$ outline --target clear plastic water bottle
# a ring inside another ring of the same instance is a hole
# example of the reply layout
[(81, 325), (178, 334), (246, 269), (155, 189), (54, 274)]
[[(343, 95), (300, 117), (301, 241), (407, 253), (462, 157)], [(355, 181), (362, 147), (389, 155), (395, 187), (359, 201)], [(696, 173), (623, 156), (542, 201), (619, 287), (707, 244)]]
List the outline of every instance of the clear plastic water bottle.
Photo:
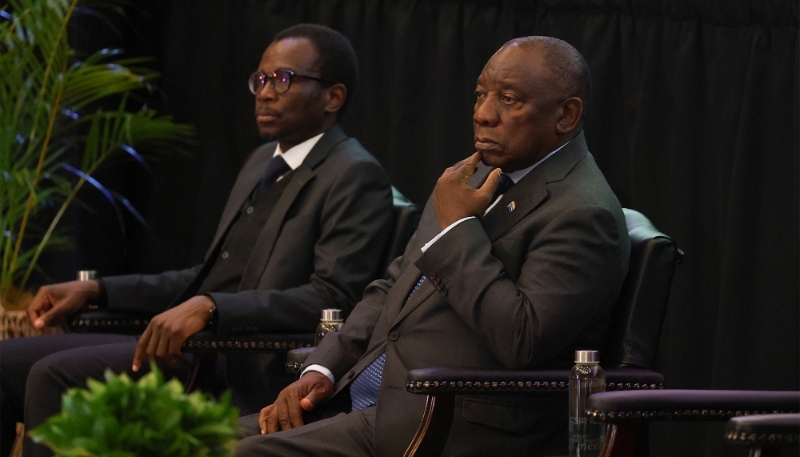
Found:
[(338, 332), (343, 323), (342, 314), (341, 310), (337, 309), (323, 309), (322, 314), (321, 323), (317, 327), (315, 337), (315, 346), (318, 346), (324, 336), (331, 331)]
[(600, 455), (605, 436), (605, 424), (587, 417), (586, 410), (586, 401), (589, 395), (605, 391), (605, 375), (599, 364), (599, 352), (595, 350), (579, 350), (575, 352), (576, 365), (571, 369), (569, 385), (570, 390), (569, 405), (569, 447), (570, 457), (595, 457)]

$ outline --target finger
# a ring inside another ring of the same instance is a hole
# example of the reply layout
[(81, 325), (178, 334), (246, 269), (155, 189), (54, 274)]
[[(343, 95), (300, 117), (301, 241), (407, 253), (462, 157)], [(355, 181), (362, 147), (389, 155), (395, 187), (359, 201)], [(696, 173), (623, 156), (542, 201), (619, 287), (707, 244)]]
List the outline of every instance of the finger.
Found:
[(463, 161), (463, 166), (458, 170), (462, 177), (462, 181), (465, 182), (474, 174), (477, 168), (477, 164), (481, 161), (481, 156), (480, 152), (475, 152), (470, 156)]
[(289, 403), (289, 420), (292, 428), (300, 427), (304, 425), (303, 416), (303, 409), (298, 398), (293, 397)]
[(267, 422), (272, 410), (275, 405), (270, 405), (260, 410), (259, 421), (259, 428), (262, 434), (267, 434)]
[(274, 433), (279, 431), (277, 420), (277, 406), (272, 404), (272, 408), (268, 412), (266, 419), (266, 434)]
[(487, 178), (483, 185), (477, 191), (478, 194), (485, 198), (490, 199), (499, 186), (501, 179), (502, 171), (498, 168), (492, 171)]
[(471, 165), (474, 169), (476, 167), (478, 163), (482, 160), (482, 155), (480, 151), (477, 151), (474, 153), (466, 159), (467, 163)]
[(44, 325), (44, 322), (39, 320), (40, 316), (44, 314), (48, 309), (52, 307), (52, 304), (46, 294), (40, 292), (35, 297), (29, 306), (27, 310), (30, 321), (37, 329), (41, 329)]
[(181, 350), (182, 345), (185, 340), (182, 336), (174, 335), (170, 340), (169, 348), (168, 351), (171, 356), (178, 357), (183, 357)]
[(144, 332), (139, 339), (134, 354), (132, 365), (132, 370), (137, 373), (140, 368), (145, 351), (149, 343), (149, 340), (152, 333), (152, 328), (148, 325)]
[(292, 428), (291, 411), (291, 405), (296, 399), (292, 398), (288, 398), (284, 401), (278, 404), (277, 420), (281, 430), (288, 430)]
[(52, 300), (48, 296), (47, 306), (47, 310), (41, 310), (45, 313), (40, 313), (37, 319), (35, 320), (34, 325), (37, 329), (42, 329), (46, 326), (50, 326), (59, 322), (67, 312), (68, 308), (65, 306), (54, 306)]
[(169, 349), (171, 337), (168, 335), (164, 334), (162, 329), (162, 331), (157, 333), (158, 343), (155, 347), (154, 355), (148, 351), (149, 356), (155, 355), (158, 360), (163, 361), (169, 364)]
[(278, 420), (278, 409), (277, 405), (273, 405), (272, 409), (269, 411), (269, 415), (267, 417), (267, 427), (266, 432), (267, 434), (274, 433), (280, 431)]

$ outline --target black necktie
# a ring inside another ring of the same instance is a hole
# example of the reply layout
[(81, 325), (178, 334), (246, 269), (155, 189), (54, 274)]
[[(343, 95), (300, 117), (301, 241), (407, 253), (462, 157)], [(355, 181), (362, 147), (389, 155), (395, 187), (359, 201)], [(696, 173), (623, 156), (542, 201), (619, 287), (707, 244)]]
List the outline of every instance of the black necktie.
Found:
[(500, 179), (500, 183), (493, 196), (492, 201), (493, 203), (500, 195), (504, 194), (513, 187), (515, 183), (509, 175), (505, 173), (502, 173)]
[(254, 196), (256, 196), (263, 192), (268, 187), (272, 184), (281, 176), (291, 169), (281, 155), (273, 157), (269, 162), (264, 173), (256, 185)]

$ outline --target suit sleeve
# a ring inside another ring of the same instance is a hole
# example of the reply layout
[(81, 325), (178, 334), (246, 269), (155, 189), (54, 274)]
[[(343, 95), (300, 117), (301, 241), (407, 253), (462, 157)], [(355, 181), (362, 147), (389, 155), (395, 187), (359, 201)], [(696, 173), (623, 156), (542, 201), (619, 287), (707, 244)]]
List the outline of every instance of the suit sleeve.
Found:
[[(321, 310), (327, 308), (339, 308), (347, 315), (361, 296), (366, 285), (377, 276), (385, 244), (391, 231), (392, 217), (392, 205), (391, 186), (385, 173), (377, 162), (360, 161), (339, 172), (325, 197), (319, 221), (319, 235), (313, 247), (314, 262), (313, 273), (301, 286), (279, 290), (253, 290), (234, 293), (209, 293), (217, 304), (219, 311), (218, 333), (222, 335), (239, 333), (313, 331), (319, 321)], [(306, 248), (298, 245), (298, 250)]]
[(566, 211), (548, 223), (527, 246), (517, 247), (525, 250), (525, 258), (516, 282), (509, 277), (502, 262), (492, 254), (492, 245), (478, 219), (468, 220), (455, 227), (433, 245), (416, 261), (416, 265), (434, 281), (440, 281), (449, 304), (464, 322), (501, 362), (509, 368), (524, 368), (537, 365), (565, 349), (587, 323), (598, 318), (596, 313), (603, 313), (618, 293), (627, 270), (627, 237), (620, 235), (613, 213), (603, 207), (586, 205)]
[(154, 315), (164, 311), (191, 283), (200, 269), (200, 265), (192, 268), (168, 271), (159, 274), (145, 275), (138, 274), (104, 277), (103, 280), (105, 284), (108, 301), (108, 309), (113, 311), (128, 312), (150, 313)]

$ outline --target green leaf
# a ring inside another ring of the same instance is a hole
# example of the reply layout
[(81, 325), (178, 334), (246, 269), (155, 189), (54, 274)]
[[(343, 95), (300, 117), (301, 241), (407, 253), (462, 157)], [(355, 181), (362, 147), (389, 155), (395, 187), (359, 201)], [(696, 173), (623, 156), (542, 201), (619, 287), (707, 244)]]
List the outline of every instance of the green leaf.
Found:
[(229, 456), (236, 442), (239, 410), (231, 404), (230, 395), (226, 393), (217, 401), (200, 392), (184, 394), (180, 383), (174, 379), (166, 382), (155, 364), (151, 364), (151, 372), (134, 382), (125, 374), (117, 375), (107, 369), (104, 382), (89, 380), (86, 389), (70, 389), (62, 396), (62, 412), (30, 432), (33, 440), (46, 444), (59, 456), (188, 456)]

